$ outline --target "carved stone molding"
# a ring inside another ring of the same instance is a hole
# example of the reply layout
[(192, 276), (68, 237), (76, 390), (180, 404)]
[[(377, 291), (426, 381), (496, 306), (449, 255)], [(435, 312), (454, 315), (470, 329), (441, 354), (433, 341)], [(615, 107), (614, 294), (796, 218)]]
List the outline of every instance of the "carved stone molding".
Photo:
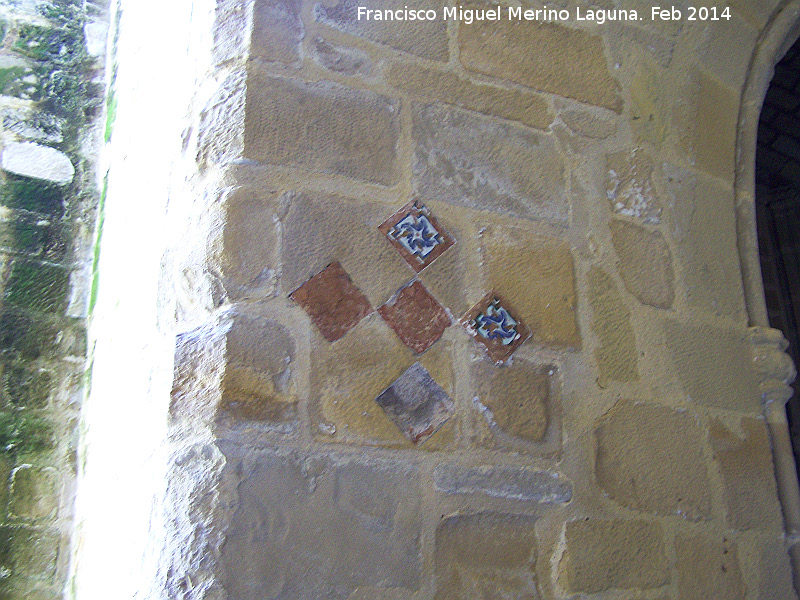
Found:
[(791, 398), (793, 391), (790, 385), (794, 380), (797, 373), (792, 360), (785, 351), (788, 347), (788, 343), (780, 330), (762, 327), (750, 327), (749, 331), (753, 348), (753, 359), (758, 379), (762, 402), (767, 405), (777, 402), (782, 406)]

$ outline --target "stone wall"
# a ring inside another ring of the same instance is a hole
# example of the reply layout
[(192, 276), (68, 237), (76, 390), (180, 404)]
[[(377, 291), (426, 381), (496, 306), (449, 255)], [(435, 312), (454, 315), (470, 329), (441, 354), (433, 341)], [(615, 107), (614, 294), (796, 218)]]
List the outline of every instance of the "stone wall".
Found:
[[(620, 2), (643, 18), (634, 22), (587, 22), (584, 3), (562, 2), (568, 20), (508, 21), (466, 23), (464, 19), (397, 22), (359, 21), (356, 1), (233, 0), (217, 4), (209, 77), (191, 107), (194, 123), (183, 132), (183, 157), (195, 168), (181, 236), (164, 261), (164, 295), (173, 299), (177, 339), (169, 427), (172, 450), (154, 597), (256, 599), (721, 598), (772, 599), (795, 597), (762, 400), (779, 402), (792, 375), (779, 332), (751, 326), (741, 272), (734, 191), (738, 117), (750, 61), (773, 11), (769, 3), (735, 2), (721, 21), (655, 20), (644, 3)], [(443, 4), (426, 0), (418, 6), (442, 14)]]

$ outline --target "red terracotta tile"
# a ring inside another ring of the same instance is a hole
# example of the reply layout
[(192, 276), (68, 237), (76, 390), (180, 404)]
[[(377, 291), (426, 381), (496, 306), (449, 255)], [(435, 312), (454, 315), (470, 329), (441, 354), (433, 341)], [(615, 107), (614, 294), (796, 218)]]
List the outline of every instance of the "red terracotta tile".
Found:
[(322, 334), (328, 341), (333, 342), (341, 338), (363, 318), (373, 311), (367, 299), (353, 283), (338, 261), (334, 262), (309, 280), (289, 296), (303, 307)]
[(422, 353), (441, 337), (444, 331), (450, 324), (450, 318), (442, 306), (436, 301), (419, 281), (415, 281), (410, 285), (403, 287), (389, 302), (377, 309), (379, 313), (405, 344), (418, 354)]
[(379, 226), (379, 230), (384, 234), (395, 248), (414, 270), (418, 273), (431, 263), (455, 243), (454, 239), (448, 234), (428, 209), (418, 202), (414, 202), (406, 205)]
[(503, 364), (513, 353), (531, 334), (527, 327), (513, 313), (507, 302), (494, 293), (490, 293), (486, 296), (462, 318), (462, 322), (473, 337), (484, 346), (489, 357), (497, 364)]

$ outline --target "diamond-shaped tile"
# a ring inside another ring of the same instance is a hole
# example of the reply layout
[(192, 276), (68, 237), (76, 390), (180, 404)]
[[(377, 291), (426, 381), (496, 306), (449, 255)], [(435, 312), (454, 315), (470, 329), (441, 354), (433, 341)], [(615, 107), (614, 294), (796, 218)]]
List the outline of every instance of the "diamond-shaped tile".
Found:
[(322, 334), (328, 341), (333, 342), (341, 338), (363, 318), (373, 311), (367, 299), (353, 283), (338, 261), (334, 262), (307, 281), (290, 295), (309, 315)]
[(422, 353), (440, 338), (444, 331), (451, 323), (450, 318), (444, 309), (419, 281), (415, 281), (410, 285), (404, 287), (388, 302), (378, 309), (379, 313), (405, 344), (418, 354)]
[(418, 273), (454, 244), (455, 240), (448, 234), (426, 207), (418, 202), (406, 205), (379, 226), (379, 230), (384, 233), (392, 244), (413, 269)]
[(425, 368), (419, 363), (415, 363), (377, 397), (376, 401), (405, 436), (413, 443), (421, 443), (433, 435), (455, 412), (454, 404), (448, 395), (433, 379)]
[(485, 346), (488, 356), (497, 364), (503, 364), (513, 353), (531, 334), (529, 330), (521, 320), (514, 316), (507, 303), (496, 294), (491, 293), (484, 297), (461, 321), (476, 340)]

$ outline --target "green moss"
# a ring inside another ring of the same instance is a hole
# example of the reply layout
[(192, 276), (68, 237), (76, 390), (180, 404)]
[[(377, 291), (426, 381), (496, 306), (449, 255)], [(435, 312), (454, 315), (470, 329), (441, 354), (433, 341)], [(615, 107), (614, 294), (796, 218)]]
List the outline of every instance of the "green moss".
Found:
[(106, 118), (104, 139), (107, 144), (110, 140), (114, 121), (116, 117), (117, 103), (117, 97), (113, 92), (108, 95), (106, 110)]
[(11, 274), (6, 284), (4, 294), (6, 302), (23, 308), (47, 312), (62, 312), (66, 303), (69, 279), (69, 272), (63, 267), (17, 260), (14, 264)]
[(40, 409), (45, 407), (55, 385), (52, 372), (29, 367), (22, 361), (15, 361), (6, 366), (3, 378), (4, 382), (3, 389), (5, 399), (16, 408)]
[(51, 183), (18, 175), (8, 174), (6, 184), (0, 191), (0, 200), (3, 205), (12, 208), (19, 208), (31, 211), (58, 216), (63, 215), (64, 188)]
[(0, 452), (7, 454), (37, 452), (52, 448), (54, 444), (53, 427), (45, 419), (28, 414), (24, 411), (19, 410), (7, 411), (0, 411)]
[(92, 278), (89, 303), (88, 311), (90, 318), (96, 305), (99, 283), (99, 269), (100, 247), (102, 236), (104, 221), (104, 210), (108, 187), (108, 174), (104, 178), (98, 209), (98, 214), (93, 251)]
[(4, 350), (7, 355), (14, 356), (27, 360), (34, 360), (42, 356), (53, 356), (57, 349), (60, 329), (50, 322), (40, 317), (34, 318), (10, 306), (5, 306), (0, 317), (0, 349)]
[(38, 78), (33, 82), (24, 80), (34, 73), (33, 69), (26, 67), (18, 66), (0, 69), (0, 94), (30, 100), (37, 101), (42, 97), (38, 83)]

